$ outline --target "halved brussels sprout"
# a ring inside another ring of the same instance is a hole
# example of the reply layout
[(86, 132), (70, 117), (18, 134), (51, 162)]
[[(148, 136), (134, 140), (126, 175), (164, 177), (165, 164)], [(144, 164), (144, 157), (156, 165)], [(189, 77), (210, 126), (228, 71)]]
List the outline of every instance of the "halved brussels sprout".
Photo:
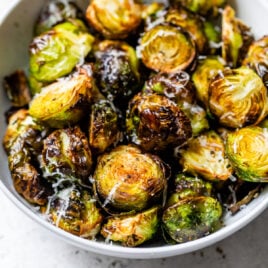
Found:
[(209, 85), (212, 79), (218, 74), (222, 71), (224, 70), (224, 63), (223, 59), (218, 56), (207, 56), (209, 57), (202, 58), (198, 60), (198, 63), (196, 69), (192, 75), (192, 79), (194, 83), (196, 90), (197, 94), (197, 98), (202, 102), (206, 109), (208, 109), (209, 93), (208, 94), (209, 89)]
[(96, 82), (99, 88), (106, 97), (111, 100), (117, 100), (122, 102), (122, 100), (131, 97), (135, 93), (139, 86), (140, 79), (139, 70), (139, 62), (135, 50), (131, 46), (126, 43), (122, 41), (116, 41), (107, 40), (100, 42), (94, 52), (96, 60), (94, 73), (96, 78)]
[(77, 64), (82, 62), (91, 49), (94, 41), (94, 37), (90, 35), (82, 21), (76, 20), (65, 22), (55, 26), (49, 31), (44, 33), (41, 35), (34, 38), (30, 46), (30, 75), (38, 82), (50, 82), (54, 81), (58, 78), (70, 73)]
[(190, 35), (174, 26), (166, 25), (158, 25), (153, 28), (145, 32), (140, 41), (140, 44), (138, 48), (141, 58), (145, 66), (155, 71), (159, 71), (168, 73), (180, 70), (185, 70), (193, 61), (195, 57), (196, 53), (195, 44)]
[(175, 176), (174, 189), (172, 189), (172, 193), (169, 197), (166, 206), (167, 207), (171, 206), (182, 200), (190, 197), (203, 196), (211, 196), (212, 192), (212, 183), (204, 180), (195, 176), (195, 177), (190, 176), (182, 173), (178, 173), (176, 177)]
[(170, 0), (170, 4), (172, 5), (179, 6), (183, 6), (193, 12), (196, 13), (203, 15), (203, 16), (210, 15), (216, 16), (219, 12), (219, 8), (223, 7), (225, 5), (226, 1), (227, 0)]
[(40, 35), (40, 34), (49, 30), (54, 26), (57, 24), (61, 23), (69, 19), (83, 19), (83, 13), (81, 9), (77, 6), (75, 2), (67, 0), (51, 0), (45, 4), (43, 7), (35, 23), (34, 32), (35, 35)]
[(94, 83), (90, 77), (86, 75), (81, 74), (73, 77), (60, 80), (51, 84), (46, 87), (44, 87), (40, 93), (35, 95), (30, 104), (29, 111), (30, 115), (34, 117), (44, 123), (52, 127), (56, 128), (60, 128), (79, 122), (85, 114), (85, 110), (88, 106), (92, 99), (94, 88)]
[(241, 64), (245, 56), (250, 45), (254, 39), (249, 27), (242, 22), (242, 21), (237, 18), (235, 12), (233, 8), (229, 6), (226, 6), (223, 12), (222, 17), (222, 56), (226, 63), (234, 68)]
[(122, 245), (130, 247), (134, 247), (139, 245), (145, 242), (150, 239), (154, 236), (158, 229), (159, 223), (159, 207), (154, 207), (149, 209), (142, 212), (137, 213), (133, 215), (121, 216), (110, 217), (107, 222), (103, 226), (101, 230), (101, 234), (109, 241), (113, 241), (122, 243)]
[(251, 68), (255, 71), (263, 80), (267, 87), (268, 85), (268, 58), (267, 54), (268, 46), (268, 36), (265, 36), (260, 39), (251, 44), (251, 45), (248, 50), (247, 55), (243, 62), (243, 65), (249, 66)]
[(103, 201), (103, 207), (110, 206), (121, 211), (139, 211), (144, 209), (157, 200), (162, 196), (167, 184), (167, 180), (163, 163), (157, 156), (142, 153), (141, 150), (133, 146), (122, 145), (117, 147), (110, 152), (102, 155), (98, 158), (97, 164), (94, 175), (94, 181), (97, 193)]
[(127, 132), (129, 140), (147, 151), (160, 151), (170, 147), (182, 145), (184, 143), (190, 138), (192, 134), (191, 123), (187, 116), (184, 113), (175, 103), (164, 96), (156, 94), (150, 94), (146, 95), (138, 94), (130, 101), (126, 119)]
[(106, 0), (92, 0), (86, 11), (86, 17), (89, 23), (99, 32), (107, 39), (123, 39), (127, 37), (130, 33), (138, 27), (141, 22), (142, 16), (142, 5), (136, 3), (132, 0), (111, 0), (107, 2)]
[(210, 111), (216, 118), (221, 125), (232, 128), (239, 128), (248, 125), (255, 125), (261, 122), (267, 114), (267, 107), (268, 101), (267, 94), (267, 90), (261, 79), (254, 71), (247, 67), (241, 67), (236, 69), (226, 69), (212, 80), (209, 87), (209, 107)]
[(205, 236), (211, 233), (216, 231), (221, 225), (222, 208), (220, 203), (214, 198), (206, 196), (199, 197), (193, 197), (182, 200), (164, 210), (162, 218), (164, 228), (171, 238), (177, 242), (182, 243), (200, 238)]
[(82, 189), (76, 186), (71, 186), (61, 190), (59, 192), (52, 196), (46, 210), (44, 213), (48, 216), (50, 221), (55, 225), (60, 228), (68, 232), (79, 236), (85, 238), (90, 239), (94, 239), (100, 230), (103, 218), (101, 214), (100, 210), (96, 205), (96, 201), (90, 194), (86, 189)]
[(89, 143), (91, 148), (98, 154), (102, 153), (110, 146), (117, 143), (121, 137), (121, 133), (119, 130), (119, 123), (118, 112), (114, 106), (110, 101), (106, 100), (101, 100), (91, 106), (91, 112), (89, 128)]
[(54, 131), (44, 140), (44, 144), (42, 152), (41, 163), (41, 167), (43, 171), (43, 175), (44, 177), (52, 180), (59, 179), (79, 180), (86, 184), (86, 183), (90, 182), (88, 180), (91, 170), (92, 164), (92, 156), (88, 141), (86, 136), (78, 126), (64, 129), (59, 129)]
[(40, 154), (42, 146), (42, 140), (49, 130), (37, 123), (28, 113), (27, 109), (20, 109), (11, 116), (3, 139), (3, 145), (8, 155), (8, 163), (11, 175), (16, 191), (24, 197), (28, 202), (39, 205), (44, 205), (47, 203), (48, 197), (52, 192), (51, 187), (43, 179), (34, 165), (37, 161), (36, 157)]
[(170, 9), (165, 16), (165, 21), (173, 25), (175, 25), (181, 27), (189, 33), (194, 41), (197, 47), (199, 53), (203, 53), (206, 51), (208, 43), (206, 42), (208, 41), (204, 31), (204, 27), (202, 19), (199, 16), (192, 13), (181, 7), (177, 7), (176, 9)]
[(227, 137), (226, 146), (226, 152), (229, 159), (236, 172), (237, 176), (242, 180), (254, 182), (268, 182), (268, 131), (266, 128), (254, 127), (246, 127), (230, 133), (229, 133)]
[(31, 98), (30, 90), (28, 84), (27, 78), (23, 70), (18, 70), (13, 73), (5, 77), (4, 76), (3, 86), (12, 105), (12, 106), (17, 107), (22, 107), (26, 105), (30, 102)]
[(200, 176), (211, 181), (226, 180), (231, 176), (233, 171), (229, 161), (225, 154), (225, 150), (224, 143), (220, 136), (215, 132), (211, 130), (200, 135), (188, 141), (187, 145), (179, 151), (179, 161), (182, 166), (184, 171), (191, 174), (195, 176)]

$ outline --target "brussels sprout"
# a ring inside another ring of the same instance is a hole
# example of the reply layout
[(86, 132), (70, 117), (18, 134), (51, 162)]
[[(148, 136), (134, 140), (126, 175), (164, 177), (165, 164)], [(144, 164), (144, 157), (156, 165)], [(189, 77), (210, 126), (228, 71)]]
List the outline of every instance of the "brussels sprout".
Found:
[(219, 12), (219, 8), (223, 7), (225, 5), (226, 1), (227, 0), (170, 0), (170, 4), (172, 5), (179, 6), (183, 6), (193, 12), (196, 13), (203, 15), (203, 16), (210, 15), (216, 16)]
[(50, 0), (42, 9), (37, 19), (35, 24), (34, 33), (35, 35), (39, 35), (51, 29), (52, 27), (69, 19), (83, 19), (83, 13), (81, 9), (73, 2), (68, 0)]
[(222, 56), (225, 61), (231, 66), (235, 68), (236, 67), (241, 64), (242, 61), (245, 56), (250, 45), (254, 39), (249, 27), (236, 17), (234, 9), (229, 6), (226, 6), (223, 12), (222, 17)]
[(229, 159), (236, 172), (237, 176), (242, 180), (254, 182), (267, 182), (268, 180), (268, 142), (268, 133), (266, 128), (254, 127), (246, 127), (230, 133), (229, 133), (227, 137), (226, 146), (226, 152)]
[(194, 83), (197, 93), (197, 97), (203, 104), (207, 109), (208, 107), (208, 100), (209, 98), (208, 93), (209, 89), (209, 85), (211, 81), (217, 74), (222, 73), (220, 72), (224, 70), (224, 63), (223, 59), (217, 56), (207, 56), (209, 57), (202, 58), (198, 60), (198, 63), (196, 69), (192, 75), (192, 79)]
[(34, 120), (28, 113), (27, 109), (20, 109), (9, 118), (9, 122), (3, 140), (3, 144), (8, 156), (8, 163), (11, 175), (16, 191), (24, 197), (28, 202), (39, 205), (46, 205), (48, 196), (52, 193), (51, 187), (41, 178), (39, 173), (35, 166), (36, 156), (40, 153), (42, 146), (42, 141), (48, 130)]
[(217, 133), (211, 130), (188, 141), (187, 146), (181, 149), (180, 152), (179, 161), (182, 166), (184, 171), (191, 174), (195, 176), (199, 175), (204, 178), (213, 181), (223, 180), (227, 180), (232, 174), (232, 168), (230, 165), (230, 163), (225, 154), (225, 150), (223, 141)]
[(117, 143), (121, 137), (121, 134), (119, 130), (119, 122), (118, 114), (114, 106), (110, 101), (106, 100), (101, 100), (93, 105), (92, 105), (91, 109), (92, 109), (90, 118), (89, 131), (89, 143), (91, 148), (98, 154), (102, 153), (110, 146)]
[(96, 59), (95, 68), (95, 75), (97, 84), (103, 94), (111, 100), (120, 100), (128, 98), (133, 95), (136, 91), (139, 85), (140, 78), (139, 71), (139, 64), (137, 56), (135, 50), (131, 46), (126, 43), (122, 41), (114, 41), (106, 40), (99, 43), (97, 48), (94, 54)]
[(200, 197), (194, 197), (182, 200), (164, 210), (162, 218), (164, 228), (170, 236), (174, 240), (179, 243), (181, 243), (197, 239), (205, 236), (217, 230), (221, 225), (222, 208), (219, 202), (215, 198), (202, 196)]
[(214, 78), (211, 82), (209, 88), (209, 107), (210, 111), (217, 119), (221, 125), (232, 128), (239, 128), (247, 125), (258, 124), (264, 119), (267, 114), (267, 90), (261, 79), (254, 71), (247, 67), (241, 67), (233, 70), (227, 69)]
[(140, 41), (140, 44), (138, 48), (141, 58), (145, 66), (155, 71), (167, 72), (168, 73), (181, 70), (185, 70), (193, 61), (196, 55), (196, 51), (194, 42), (190, 36), (186, 33), (174, 26), (166, 25), (158, 25), (145, 32)]
[(43, 171), (43, 176), (52, 180), (57, 179), (81, 180), (83, 183), (87, 183), (88, 177), (89, 177), (92, 165), (92, 157), (91, 152), (88, 141), (85, 134), (81, 131), (80, 127), (76, 126), (75, 127), (63, 129), (59, 129), (54, 131), (44, 140), (44, 144), (42, 152), (41, 163), (41, 167)]
[(172, 146), (179, 146), (186, 142), (192, 135), (191, 123), (187, 116), (184, 113), (175, 103), (164, 96), (156, 94), (150, 94), (146, 95), (138, 94), (129, 102), (129, 109), (127, 112), (126, 124), (128, 137), (130, 141), (140, 146), (147, 151), (160, 151)]
[(94, 175), (95, 187), (98, 195), (103, 201), (104, 208), (108, 205), (121, 211), (139, 211), (144, 209), (162, 196), (167, 184), (165, 169), (162, 161), (156, 156), (148, 154), (143, 154), (140, 149), (133, 146), (121, 145), (112, 150), (111, 152), (101, 155), (98, 160)]
[(203, 196), (211, 196), (212, 192), (212, 184), (209, 182), (197, 177), (193, 177), (182, 173), (179, 173), (175, 178), (173, 193), (169, 196), (167, 203), (167, 207), (171, 206), (182, 200), (190, 197)]
[(31, 98), (30, 91), (28, 84), (27, 78), (23, 70), (18, 70), (8, 76), (4, 77), (4, 79), (3, 86), (6, 92), (8, 97), (11, 102), (12, 106), (17, 107), (22, 107), (26, 105), (30, 102)]
[(96, 205), (96, 201), (89, 193), (86, 189), (81, 189), (76, 186), (71, 186), (61, 190), (53, 196), (52, 196), (47, 208), (46, 214), (47, 214), (51, 222), (58, 227), (66, 231), (84, 238), (90, 239), (94, 239), (100, 230), (103, 217), (99, 209)]
[(52, 82), (58, 78), (70, 73), (77, 64), (83, 61), (85, 56), (90, 52), (94, 41), (94, 37), (90, 35), (82, 21), (76, 20), (71, 20), (73, 21), (64, 22), (53, 27), (50, 31), (46, 32), (39, 36), (35, 37), (30, 46), (30, 75), (38, 82)]
[(208, 41), (204, 31), (204, 27), (203, 22), (200, 17), (192, 13), (181, 7), (179, 7), (175, 9), (170, 9), (167, 13), (165, 17), (165, 21), (173, 25), (175, 25), (181, 27), (189, 33), (194, 41), (197, 47), (199, 53), (204, 53), (207, 48), (208, 43), (206, 42)]
[(87, 106), (91, 102), (94, 90), (94, 83), (91, 78), (86, 75), (81, 74), (73, 77), (55, 82), (43, 88), (41, 93), (35, 95), (30, 104), (29, 112), (31, 116), (52, 127), (57, 128), (61, 128), (68, 125), (76, 123), (84, 116), (84, 111)]
[(267, 87), (268, 85), (268, 58), (267, 54), (268, 44), (268, 36), (265, 36), (260, 39), (256, 41), (250, 46), (246, 57), (243, 62), (243, 65), (249, 66), (251, 68), (255, 71), (256, 71), (258, 75), (262, 78), (266, 85)]
[(109, 241), (121, 242), (124, 246), (133, 247), (137, 246), (145, 242), (153, 237), (158, 229), (159, 223), (159, 207), (154, 207), (147, 210), (133, 215), (121, 216), (110, 217), (107, 222), (103, 226), (101, 230), (101, 234)]
[(221, 31), (220, 26), (217, 26), (216, 22), (207, 20), (203, 21), (204, 32), (207, 38), (208, 42), (209, 49), (207, 53), (208, 54), (217, 54), (214, 52), (217, 52), (217, 49), (221, 48), (222, 44), (221, 43)]
[(111, 0), (108, 2), (105, 0), (92, 0), (86, 11), (86, 17), (89, 23), (99, 32), (107, 39), (123, 39), (127, 37), (130, 33), (138, 27), (141, 22), (142, 16), (142, 7), (140, 4), (136, 4), (135, 1), (129, 0)]

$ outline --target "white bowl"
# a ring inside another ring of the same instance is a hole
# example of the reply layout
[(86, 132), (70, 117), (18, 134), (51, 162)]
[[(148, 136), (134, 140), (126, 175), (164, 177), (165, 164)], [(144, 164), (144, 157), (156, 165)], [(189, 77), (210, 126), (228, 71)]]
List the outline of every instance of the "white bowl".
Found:
[[(173, 245), (153, 245), (144, 247), (132, 248), (128, 248), (112, 244), (107, 244), (103, 242), (91, 241), (72, 235), (54, 226), (43, 219), (36, 210), (35, 210), (17, 194), (14, 189), (7, 165), (7, 157), (1, 145), (0, 148), (0, 188), (15, 204), (18, 207), (35, 221), (48, 229), (59, 237), (67, 242), (89, 251), (116, 257), (148, 259), (166, 257), (188, 253), (206, 247), (225, 238), (243, 227), (259, 215), (267, 207), (268, 201), (268, 188), (266, 187), (259, 197), (254, 200), (242, 210), (234, 216), (226, 216), (224, 219), (225, 226), (216, 232), (206, 237), (193, 241), (181, 244)], [(32, 36), (32, 29), (37, 14), (45, 1), (39, 0), (32, 1), (28, 0), (10, 0), (0, 2), (0, 82), (6, 74), (7, 75), (20, 67), (27, 66), (28, 46)], [(268, 3), (264, 0), (237, 0), (230, 3), (235, 7), (238, 12), (238, 16), (251, 26), (256, 38), (260, 37), (267, 33), (268, 17)], [(9, 103), (0, 85), (0, 139), (2, 140), (5, 131), (6, 125), (3, 114), (8, 109)], [(76, 1), (82, 7), (88, 4), (88, 1)]]

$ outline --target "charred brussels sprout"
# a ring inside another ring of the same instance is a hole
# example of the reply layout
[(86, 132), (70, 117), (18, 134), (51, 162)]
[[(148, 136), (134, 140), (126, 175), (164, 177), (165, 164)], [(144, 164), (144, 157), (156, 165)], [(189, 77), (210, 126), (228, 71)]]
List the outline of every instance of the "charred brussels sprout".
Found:
[(111, 100), (120, 100), (128, 98), (134, 94), (139, 85), (140, 76), (139, 73), (139, 64), (137, 56), (135, 50), (131, 46), (124, 42), (120, 41), (114, 41), (106, 40), (99, 43), (97, 48), (94, 54), (96, 59), (95, 68), (95, 73), (96, 81), (99, 87), (103, 94), (107, 96)]
[(175, 6), (183, 6), (193, 12), (196, 13), (203, 15), (203, 16), (210, 15), (216, 16), (219, 12), (219, 8), (223, 7), (225, 5), (226, 1), (227, 0), (171, 0), (170, 3)]
[(199, 60), (195, 71), (192, 75), (192, 79), (194, 83), (196, 90), (197, 94), (197, 98), (201, 101), (206, 108), (208, 108), (208, 103), (209, 95), (208, 97), (209, 85), (210, 83), (213, 78), (222, 71), (224, 70), (224, 61), (219, 57), (215, 56), (211, 56), (209, 57), (203, 58)]
[(249, 66), (251, 68), (255, 71), (263, 80), (267, 87), (268, 85), (268, 57), (267, 53), (268, 47), (268, 36), (265, 36), (260, 39), (256, 41), (250, 46), (246, 57), (243, 62), (243, 65)]
[(220, 136), (213, 131), (209, 131), (192, 139), (187, 143), (186, 147), (181, 149), (180, 152), (179, 161), (182, 166), (184, 171), (191, 174), (195, 176), (199, 175), (204, 178), (213, 181), (226, 180), (230, 177), (232, 173), (232, 169), (230, 163), (225, 154), (225, 149), (223, 141)]
[(176, 146), (181, 145), (187, 141), (192, 135), (191, 123), (187, 116), (184, 113), (175, 103), (164, 96), (153, 94), (144, 95), (138, 94), (130, 101), (126, 121), (128, 137), (130, 141), (140, 146), (147, 151), (160, 151), (172, 146)]
[(203, 196), (211, 196), (212, 192), (212, 183), (209, 182), (197, 177), (194, 177), (181, 173), (177, 175), (175, 179), (173, 192), (169, 197), (167, 203), (167, 207), (171, 206), (182, 200), (190, 197)]
[(223, 12), (222, 21), (222, 43), (223, 41), (222, 50), (222, 56), (225, 61), (231, 66), (235, 68), (236, 67), (241, 64), (242, 61), (245, 56), (250, 45), (254, 39), (250, 31), (250, 28), (237, 18), (234, 10), (230, 6), (226, 6)]
[(100, 212), (99, 208), (96, 205), (96, 200), (91, 196), (87, 190), (78, 188), (77, 186), (73, 186), (60, 190), (59, 192), (51, 197), (46, 213), (52, 223), (58, 227), (66, 231), (84, 238), (90, 239), (94, 239), (100, 230), (103, 217)]
[(195, 57), (196, 51), (194, 42), (190, 36), (185, 32), (179, 29), (174, 26), (166, 25), (158, 25), (153, 28), (145, 32), (140, 41), (140, 44), (138, 48), (141, 58), (145, 66), (155, 71), (167, 72), (168, 73), (180, 70), (184, 70), (191, 64)]
[(94, 86), (94, 82), (86, 75), (82, 75), (75, 76), (69, 79), (62, 80), (53, 83), (46, 87), (44, 87), (40, 93), (35, 95), (30, 104), (29, 113), (34, 117), (44, 123), (52, 127), (57, 128), (61, 128), (68, 125), (76, 123), (84, 116), (85, 110), (88, 106), (91, 101), (93, 96)]
[(99, 32), (107, 39), (123, 39), (127, 37), (130, 33), (138, 27), (141, 21), (142, 17), (142, 5), (138, 4), (131, 0), (111, 0), (107, 2), (106, 0), (93, 0), (88, 7), (86, 13), (86, 17), (89, 23)]
[(91, 49), (95, 38), (89, 34), (84, 24), (78, 20), (73, 20), (59, 24), (53, 27), (50, 31), (46, 32), (39, 36), (35, 37), (30, 46), (30, 76), (38, 82), (52, 82), (58, 78), (70, 73), (78, 63), (82, 62)]
[(105, 100), (101, 100), (93, 105), (92, 105), (91, 109), (92, 109), (90, 118), (89, 133), (89, 142), (90, 146), (95, 152), (99, 154), (104, 152), (108, 147), (118, 142), (121, 136), (119, 129), (119, 120), (117, 111), (113, 104), (109, 101)]
[(174, 25), (181, 27), (190, 34), (193, 40), (194, 40), (199, 53), (204, 53), (207, 48), (208, 43), (206, 42), (208, 41), (204, 31), (204, 27), (203, 22), (200, 17), (188, 11), (181, 7), (179, 7), (175, 9), (170, 9), (167, 13), (165, 17), (165, 21)]
[(211, 197), (200, 196), (202, 197), (194, 197), (182, 200), (174, 205), (169, 207), (164, 210), (162, 218), (164, 228), (170, 236), (174, 240), (179, 243), (181, 243), (197, 239), (205, 236), (217, 230), (221, 225), (222, 208), (219, 202), (215, 199)]
[(74, 2), (67, 0), (50, 0), (43, 8), (40, 13), (35, 24), (34, 33), (35, 35), (39, 35), (51, 29), (52, 27), (69, 19), (83, 19), (83, 13), (80, 9)]
[(43, 179), (40, 175), (36, 167), (37, 157), (40, 154), (42, 146), (42, 140), (48, 131), (45, 127), (39, 124), (29, 115), (27, 110), (23, 109), (20, 109), (10, 117), (8, 125), (3, 140), (3, 144), (8, 156), (8, 164), (16, 191), (24, 197), (29, 203), (40, 205), (46, 205), (48, 197), (52, 192), (51, 188)]
[(121, 211), (140, 211), (147, 207), (162, 196), (167, 184), (165, 169), (162, 161), (158, 157), (148, 154), (143, 154), (139, 148), (123, 145), (113, 149), (110, 153), (106, 153), (100, 156), (98, 160), (94, 175), (95, 184), (97, 193), (103, 201), (103, 207), (110, 206)]
[(268, 180), (268, 131), (266, 128), (254, 127), (246, 127), (230, 133), (227, 135), (226, 148), (227, 155), (236, 172), (237, 176), (242, 180), (254, 182), (267, 182)]
[(55, 130), (44, 140), (44, 144), (42, 152), (41, 165), (43, 172), (43, 176), (48, 178), (52, 180), (59, 179), (79, 180), (86, 184), (88, 181), (92, 165), (92, 157), (88, 142), (86, 135), (82, 132), (80, 128), (76, 126), (77, 127)]
[(123, 216), (110, 217), (107, 222), (103, 226), (101, 230), (101, 234), (108, 240), (122, 243), (125, 246), (132, 247), (137, 246), (145, 242), (153, 237), (158, 229), (159, 223), (159, 207), (154, 207), (139, 213), (133, 215)]
[(239, 128), (248, 125), (257, 124), (263, 120), (267, 114), (267, 90), (261, 79), (254, 71), (247, 67), (241, 67), (233, 70), (227, 69), (214, 78), (211, 82), (209, 88), (209, 108), (211, 113), (215, 116), (219, 123), (226, 127), (235, 128)]

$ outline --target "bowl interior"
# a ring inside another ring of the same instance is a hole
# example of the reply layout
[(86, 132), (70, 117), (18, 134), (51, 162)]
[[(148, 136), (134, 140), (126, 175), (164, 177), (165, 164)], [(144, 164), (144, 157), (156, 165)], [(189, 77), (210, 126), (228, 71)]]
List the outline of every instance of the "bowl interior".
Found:
[[(218, 241), (233, 233), (244, 226), (256, 217), (267, 207), (268, 199), (267, 187), (258, 198), (254, 200), (242, 210), (234, 216), (226, 215), (224, 221), (226, 226), (214, 233), (206, 237), (183, 244), (162, 246), (154, 245), (138, 248), (124, 248), (120, 246), (100, 242), (90, 241), (74, 236), (55, 227), (47, 222), (26, 202), (16, 192), (13, 187), (7, 164), (7, 158), (1, 145), (0, 147), (0, 187), (14, 203), (28, 215), (38, 222), (63, 239), (75, 245), (93, 252), (119, 257), (136, 258), (156, 258), (165, 257), (182, 254), (196, 250), (209, 245)], [(9, 74), (19, 68), (24, 68), (27, 72), (28, 50), (28, 46), (32, 38), (32, 31), (34, 22), (39, 11), (44, 3), (44, 1), (15, 0), (10, 2), (11, 3), (0, 17), (0, 81), (2, 81), (4, 76)], [(259, 0), (255, 1), (249, 0), (238, 0), (229, 2), (236, 8), (238, 16), (251, 26), (256, 38), (259, 38), (268, 32), (267, 28), (268, 20), (267, 14), (268, 10), (268, 5), (265, 0)], [(6, 125), (4, 117), (4, 113), (9, 107), (9, 103), (2, 88), (2, 82), (0, 82), (0, 139), (2, 140), (5, 131)], [(81, 7), (85, 7), (88, 1), (77, 1)]]

